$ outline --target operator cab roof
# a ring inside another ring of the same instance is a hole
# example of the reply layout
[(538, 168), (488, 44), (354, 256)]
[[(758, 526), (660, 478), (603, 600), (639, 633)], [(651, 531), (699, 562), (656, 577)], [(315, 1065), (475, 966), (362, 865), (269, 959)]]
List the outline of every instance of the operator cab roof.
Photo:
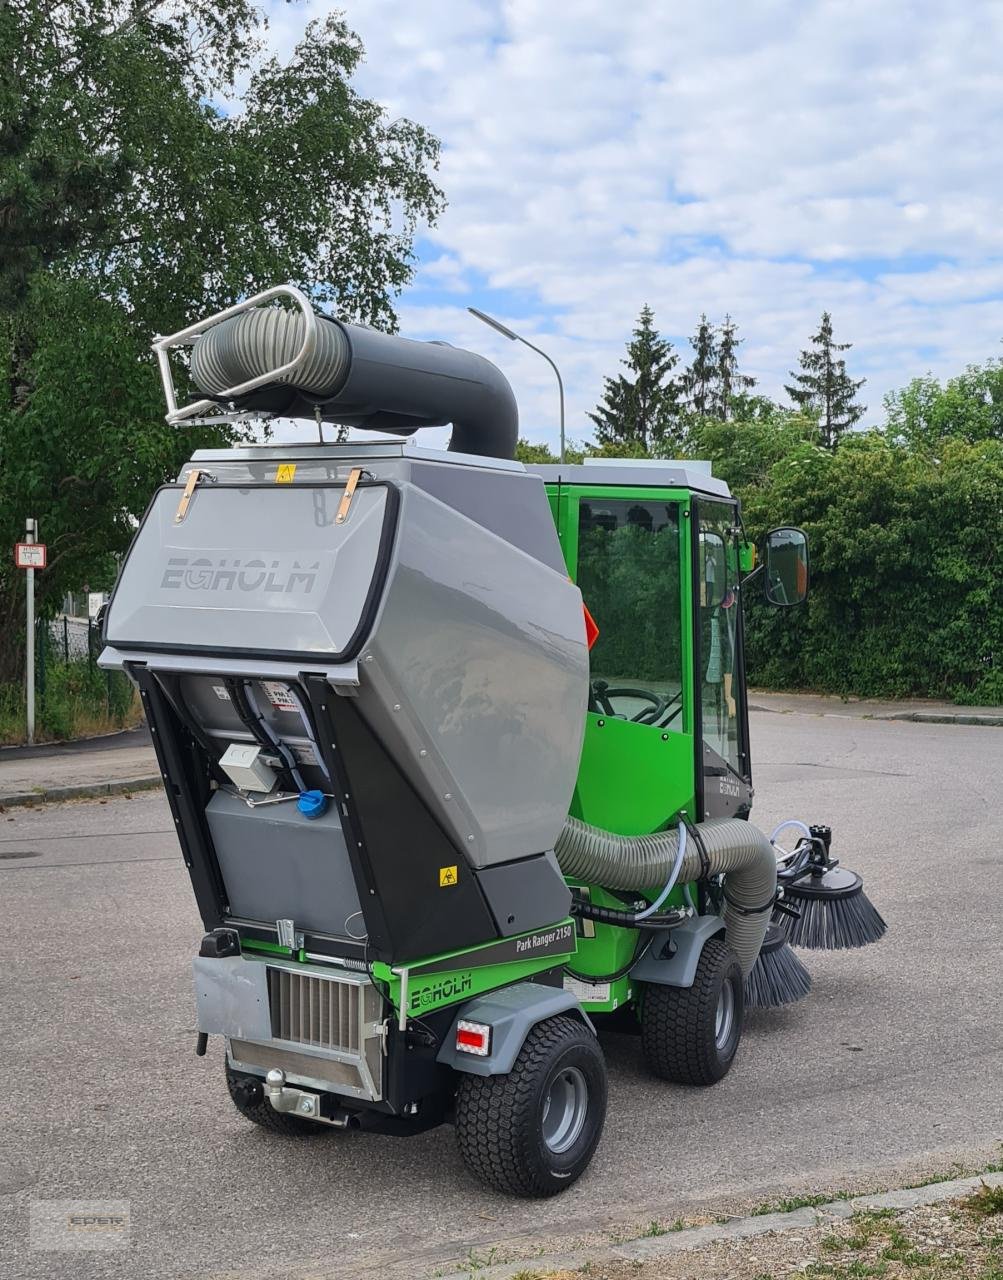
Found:
[(731, 494), (726, 482), (711, 475), (711, 463), (687, 460), (679, 461), (644, 459), (616, 459), (594, 458), (579, 464), (533, 464), (526, 467), (527, 471), (542, 478), (545, 483), (591, 487), (600, 486), (671, 488), (681, 488), (717, 497), (730, 498)]

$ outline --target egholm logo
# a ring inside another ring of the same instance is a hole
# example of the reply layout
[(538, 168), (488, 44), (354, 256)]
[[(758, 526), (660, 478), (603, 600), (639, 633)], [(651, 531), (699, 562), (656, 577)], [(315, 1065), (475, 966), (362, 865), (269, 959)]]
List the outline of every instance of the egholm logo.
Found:
[(286, 593), (297, 592), (308, 594), (313, 590), (319, 569), (319, 562), (307, 565), (301, 564), (298, 559), (259, 559), (223, 558), (216, 560), (205, 557), (170, 557), (160, 583), (162, 590), (195, 590), (211, 592), (231, 592), (237, 590), (245, 592)]
[(457, 998), (472, 991), (472, 976), (468, 974), (448, 976), (422, 989), (412, 992), (409, 1002), (409, 1008), (411, 1012), (430, 1007), (439, 1003)]

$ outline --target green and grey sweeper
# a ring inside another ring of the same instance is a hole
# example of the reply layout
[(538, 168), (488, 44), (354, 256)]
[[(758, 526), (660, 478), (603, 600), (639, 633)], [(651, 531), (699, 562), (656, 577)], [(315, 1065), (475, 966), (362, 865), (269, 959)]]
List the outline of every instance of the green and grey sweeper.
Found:
[[(788, 851), (748, 822), (753, 792), (743, 657), (742, 594), (758, 575), (771, 603), (796, 607), (808, 589), (807, 543), (799, 529), (773, 530), (760, 568), (729, 489), (702, 464), (628, 461), (526, 467), (512, 460), (519, 418), (509, 383), (488, 360), (442, 343), (411, 341), (318, 315), (301, 291), (282, 285), (154, 343), (172, 423), (288, 417), (368, 428), (378, 443), (268, 445), (199, 452), (151, 499), (105, 615), (102, 666), (125, 669), (141, 691), (182, 852), (206, 931), (193, 967), (201, 1054), (210, 1036), (223, 1037), (228, 1094), (243, 1117), (280, 1135), (309, 1135), (356, 1127), (408, 1135), (451, 1121), (466, 1166), (494, 1189), (543, 1197), (570, 1185), (586, 1168), (601, 1137), (607, 1105), (606, 1065), (596, 1032), (608, 1018), (635, 1030), (652, 1075), (681, 1085), (711, 1086), (732, 1067), (749, 1003), (772, 1005), (804, 996), (810, 979), (788, 943), (825, 948), (864, 945), (885, 931), (857, 876), (836, 864), (827, 827), (794, 822)], [(401, 437), (451, 423), (450, 450), (424, 449)], [(179, 405), (175, 381), (180, 371), (202, 398)]]

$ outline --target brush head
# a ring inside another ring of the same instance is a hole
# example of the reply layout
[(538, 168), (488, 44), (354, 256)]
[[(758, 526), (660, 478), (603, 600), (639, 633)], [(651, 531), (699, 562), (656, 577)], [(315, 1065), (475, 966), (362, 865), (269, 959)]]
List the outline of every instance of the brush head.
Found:
[(776, 925), (770, 925), (756, 964), (745, 981), (745, 1003), (747, 1008), (778, 1008), (804, 998), (811, 991), (811, 977), (804, 965), (791, 949), (782, 931)]
[(878, 941), (886, 933), (887, 925), (863, 891), (862, 877), (850, 870), (839, 865), (820, 875), (813, 875), (785, 884), (783, 900), (801, 914), (796, 918), (779, 911), (774, 913), (773, 921), (782, 931), (792, 946), (815, 950), (855, 949)]

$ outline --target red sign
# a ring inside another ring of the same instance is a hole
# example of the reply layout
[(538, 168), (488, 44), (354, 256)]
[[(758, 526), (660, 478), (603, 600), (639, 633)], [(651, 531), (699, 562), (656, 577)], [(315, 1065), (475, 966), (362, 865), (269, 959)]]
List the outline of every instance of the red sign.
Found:
[(24, 569), (45, 569), (47, 565), (47, 549), (46, 544), (20, 542), (15, 545), (15, 566)]

